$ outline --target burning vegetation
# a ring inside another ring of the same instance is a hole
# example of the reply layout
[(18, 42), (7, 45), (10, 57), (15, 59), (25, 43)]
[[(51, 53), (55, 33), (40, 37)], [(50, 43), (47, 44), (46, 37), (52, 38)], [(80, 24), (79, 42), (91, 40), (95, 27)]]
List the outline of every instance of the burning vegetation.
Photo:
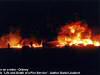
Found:
[[(76, 46), (81, 47), (89, 46), (96, 47), (94, 46), (99, 47), (100, 45), (100, 34), (93, 34), (92, 30), (90, 28), (89, 29), (87, 24), (80, 21), (76, 21), (78, 22), (72, 22), (61, 27), (60, 32), (58, 32), (57, 40), (49, 42), (45, 42), (48, 43), (49, 43), (49, 44), (54, 46), (55, 47), (62, 48), (66, 46), (69, 46), (74, 47), (72, 46), (78, 47)], [(30, 48), (43, 48), (43, 45), (44, 47), (43, 41), (40, 40), (40, 41), (35, 38), (31, 37), (33, 38), (22, 38), (21, 33), (20, 35), (20, 31), (15, 31), (17, 32), (11, 32), (8, 34), (4, 35), (0, 37), (0, 48), (21, 48), (25, 46), (28, 46)]]

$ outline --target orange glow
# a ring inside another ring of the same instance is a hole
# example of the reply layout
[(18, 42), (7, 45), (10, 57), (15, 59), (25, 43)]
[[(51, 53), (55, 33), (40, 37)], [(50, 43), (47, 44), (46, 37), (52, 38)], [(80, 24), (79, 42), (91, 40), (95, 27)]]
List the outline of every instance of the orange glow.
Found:
[(8, 43), (11, 49), (12, 48), (22, 48), (22, 45), (20, 43), (21, 39), (22, 39), (19, 32), (15, 32), (15, 33), (10, 32), (8, 35)]
[(61, 27), (61, 31), (58, 33), (57, 40), (58, 44), (55, 44), (57, 48), (58, 47), (71, 46), (75, 45), (73, 46), (82, 46), (80, 45), (86, 46), (91, 45), (96, 46), (100, 46), (100, 34), (98, 35), (93, 35), (92, 31), (90, 30), (92, 29), (89, 29), (86, 23), (83, 23), (80, 21), (76, 22), (73, 22), (69, 24), (64, 25), (66, 26)]
[(42, 41), (39, 45), (39, 43), (33, 43), (32, 46), (34, 48), (42, 48), (43, 46)]
[(17, 32), (10, 32), (9, 34), (2, 36), (1, 35), (0, 42), (0, 48), (21, 48), (25, 46), (28, 46), (30, 48), (39, 48), (43, 47), (42, 43), (41, 41), (40, 45), (36, 39), (26, 39), (22, 38), (19, 31)]
[(9, 48), (22, 48), (22, 45), (18, 44), (16, 45), (14, 45)]
[(75, 47), (84, 47), (88, 46), (90, 49), (90, 46), (95, 47), (99, 47), (100, 45), (100, 34), (94, 34), (90, 28), (89, 29), (87, 24), (80, 21), (76, 21), (78, 22), (74, 22), (67, 24), (66, 25), (61, 27), (60, 32), (58, 32), (58, 36), (57, 36), (56, 40), (47, 42), (43, 42), (43, 40), (41, 41), (42, 40), (37, 40), (37, 39), (33, 37), (29, 38), (22, 38), (21, 34), (19, 30), (15, 32), (11, 32), (8, 34), (6, 34), (0, 37), (0, 48), (23, 48), (24, 46), (28, 46), (30, 48), (43, 48), (45, 43), (46, 47), (48, 44), (48, 48), (50, 45), (50, 49), (51, 48), (55, 47), (62, 48), (66, 46)]

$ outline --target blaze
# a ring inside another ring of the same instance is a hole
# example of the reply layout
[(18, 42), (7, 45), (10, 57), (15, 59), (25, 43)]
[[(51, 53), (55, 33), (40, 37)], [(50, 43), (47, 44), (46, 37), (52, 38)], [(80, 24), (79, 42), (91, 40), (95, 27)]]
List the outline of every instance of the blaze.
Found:
[(20, 42), (22, 38), (23, 37), (21, 37), (19, 32), (15, 32), (15, 33), (10, 32), (8, 35), (8, 43), (10, 48), (22, 48), (22, 44), (21, 46)]
[(30, 48), (39, 48), (43, 47), (42, 42), (40, 43), (36, 40), (38, 39), (31, 39), (29, 38), (25, 39), (27, 38), (22, 38), (22, 36), (21, 36), (19, 31), (15, 32), (11, 32), (8, 34), (1, 36), (0, 41), (0, 48), (21, 48), (25, 46), (28, 46)]
[(44, 43), (46, 42), (40, 40), (36, 40), (38, 39), (33, 37), (29, 38), (22, 38), (21, 34), (19, 30), (14, 32), (11, 32), (0, 37), (0, 48), (23, 48), (24, 46), (28, 46), (30, 48), (43, 48), (44, 44), (48, 45), (51, 44), (53, 45), (49, 47), (51, 48), (53, 47), (57, 47), (61, 48), (66, 46), (70, 46), (73, 47), (71, 46), (82, 47), (87, 46), (91, 46), (95, 47), (93, 46), (99, 47), (100, 45), (100, 34), (94, 34), (92, 30), (89, 28), (87, 24), (80, 21), (76, 21), (78, 22), (72, 22), (63, 26), (63, 28), (62, 26), (59, 33), (58, 31), (58, 35), (56, 39), (56, 40)]
[(57, 40), (58, 44), (56, 44), (56, 47), (73, 46), (86, 46), (91, 45), (96, 46), (100, 46), (100, 34), (98, 35), (93, 35), (93, 33), (91, 29), (87, 27), (89, 26), (85, 23), (83, 23), (80, 21), (76, 22), (74, 22), (64, 25), (66, 26), (61, 27), (61, 29), (59, 33), (58, 32)]

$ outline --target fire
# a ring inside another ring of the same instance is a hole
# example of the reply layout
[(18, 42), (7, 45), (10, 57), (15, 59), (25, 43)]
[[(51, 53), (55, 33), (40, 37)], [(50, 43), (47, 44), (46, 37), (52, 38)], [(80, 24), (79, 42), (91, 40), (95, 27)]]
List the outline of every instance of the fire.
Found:
[(22, 38), (21, 34), (19, 30), (14, 32), (11, 32), (0, 37), (0, 48), (24, 48), (22, 47), (26, 46), (30, 48), (43, 48), (44, 44), (49, 45), (47, 46), (51, 45), (50, 48), (54, 47), (58, 47), (61, 48), (67, 46), (72, 46), (70, 47), (74, 46), (79, 47), (90, 46), (94, 46), (92, 47), (96, 46), (96, 47), (100, 46), (100, 34), (94, 34), (92, 30), (90, 28), (89, 29), (87, 24), (80, 21), (76, 21), (78, 22), (74, 22), (64, 25), (66, 26), (61, 27), (61, 29), (59, 33), (58, 34), (57, 39), (53, 41), (47, 42), (46, 43), (40, 40), (37, 40), (37, 39), (33, 37), (29, 38)]
[(8, 43), (11, 49), (12, 48), (22, 48), (22, 45), (20, 43), (21, 39), (22, 39), (19, 32), (15, 32), (15, 33), (10, 32), (8, 36)]
[(40, 45), (36, 39), (31, 39), (27, 38), (29, 39), (22, 38), (19, 31), (15, 32), (10, 32), (10, 33), (3, 36), (1, 36), (0, 41), (0, 48), (21, 48), (25, 46), (28, 46), (30, 48), (42, 48), (43, 46), (41, 41)]
[(39, 43), (33, 43), (32, 46), (34, 48), (42, 48), (43, 46), (42, 41), (39, 45)]
[(76, 22), (73, 22), (69, 24), (64, 25), (66, 26), (61, 27), (61, 31), (58, 33), (57, 40), (58, 44), (56, 44), (56, 47), (73, 46), (86, 46), (91, 45), (96, 46), (100, 46), (100, 34), (98, 35), (93, 35), (92, 30), (87, 27), (89, 26), (85, 23), (83, 23), (80, 21)]

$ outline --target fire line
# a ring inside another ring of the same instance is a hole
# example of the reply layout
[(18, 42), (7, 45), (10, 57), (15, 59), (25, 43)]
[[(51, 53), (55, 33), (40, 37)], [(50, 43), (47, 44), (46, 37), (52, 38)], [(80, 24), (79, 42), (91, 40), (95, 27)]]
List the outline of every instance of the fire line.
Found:
[[(89, 28), (87, 24), (80, 21), (76, 21), (78, 22), (72, 22), (65, 25), (61, 27), (60, 32), (59, 30), (58, 35), (56, 39), (56, 40), (48, 42), (45, 42), (50, 44), (53, 45), (54, 45), (54, 47), (62, 48), (66, 46), (74, 47), (72, 46), (80, 47), (84, 47), (88, 46), (99, 47), (100, 45), (100, 34), (94, 34), (92, 30)], [(42, 47), (46, 45), (42, 44), (45, 43), (41, 40), (40, 42), (38, 39), (31, 37), (33, 38), (22, 38), (19, 31), (15, 31), (17, 32), (10, 32), (9, 34), (1, 36), (0, 39), (0, 48), (23, 48), (24, 46), (28, 46), (30, 48), (44, 48)]]

